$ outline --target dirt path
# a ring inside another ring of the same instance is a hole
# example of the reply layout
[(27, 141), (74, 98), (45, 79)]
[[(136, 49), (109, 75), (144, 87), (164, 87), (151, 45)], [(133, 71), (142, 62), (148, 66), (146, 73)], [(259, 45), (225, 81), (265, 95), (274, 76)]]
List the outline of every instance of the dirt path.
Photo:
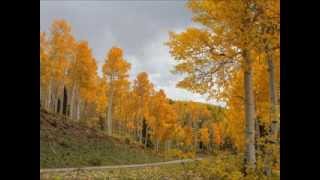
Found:
[(139, 168), (157, 166), (171, 164), (175, 164), (191, 162), (201, 160), (204, 158), (197, 158), (195, 159), (189, 159), (177, 160), (162, 162), (153, 163), (139, 164), (121, 165), (100, 166), (92, 167), (71, 168), (63, 168), (45, 169), (40, 169), (40, 173), (57, 172), (78, 171), (76, 170), (100, 170), (111, 169), (130, 168)]

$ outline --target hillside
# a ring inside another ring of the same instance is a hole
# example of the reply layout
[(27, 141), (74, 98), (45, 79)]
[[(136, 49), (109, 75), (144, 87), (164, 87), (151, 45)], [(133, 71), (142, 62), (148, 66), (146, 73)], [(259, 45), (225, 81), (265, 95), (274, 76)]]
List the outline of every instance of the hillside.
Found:
[(53, 114), (41, 109), (40, 112), (40, 168), (52, 168), (92, 166), (107, 165), (133, 164), (137, 163), (158, 162), (164, 159), (142, 148), (141, 146), (131, 143), (127, 140), (122, 140), (106, 136), (103, 132), (87, 127), (64, 117), (64, 116)]

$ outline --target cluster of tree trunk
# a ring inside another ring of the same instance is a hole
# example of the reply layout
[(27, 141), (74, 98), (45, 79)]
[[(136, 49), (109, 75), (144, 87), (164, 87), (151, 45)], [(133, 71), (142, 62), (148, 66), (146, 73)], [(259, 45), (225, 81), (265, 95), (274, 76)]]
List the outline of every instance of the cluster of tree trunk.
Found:
[(68, 94), (67, 89), (68, 88), (64, 87), (62, 88), (62, 92), (58, 93), (61, 95), (53, 94), (51, 89), (48, 88), (47, 92), (43, 92), (43, 89), (39, 90), (41, 91), (40, 100), (40, 107), (42, 107), (50, 111), (54, 112), (68, 116), (70, 111), (69, 112), (68, 105), (69, 107), (68, 100)]
[(45, 109), (49, 111), (64, 115), (70, 118), (71, 119), (77, 120), (79, 121), (83, 116), (88, 117), (94, 114), (95, 110), (87, 103), (82, 101), (80, 97), (79, 93), (76, 89), (76, 86), (68, 87), (64, 86), (59, 88), (52, 88), (55, 86), (48, 86), (50, 87), (40, 89), (40, 106)]

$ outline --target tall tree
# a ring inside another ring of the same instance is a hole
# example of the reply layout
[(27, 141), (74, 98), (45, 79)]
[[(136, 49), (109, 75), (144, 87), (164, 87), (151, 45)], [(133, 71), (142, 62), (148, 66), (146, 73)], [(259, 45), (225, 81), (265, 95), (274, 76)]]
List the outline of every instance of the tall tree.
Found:
[(86, 108), (88, 103), (93, 103), (95, 99), (97, 82), (97, 67), (96, 62), (94, 58), (87, 42), (85, 41), (81, 41), (74, 47), (74, 61), (71, 62), (69, 73), (69, 82), (68, 82), (70, 89), (70, 112), (71, 118), (75, 118), (75, 119), (79, 120), (82, 113), (80, 112)]
[(260, 52), (265, 53), (266, 57), (267, 70), (268, 74), (268, 84), (269, 116), (269, 120), (271, 121), (271, 125), (270, 130), (268, 136), (268, 143), (266, 156), (265, 163), (265, 174), (270, 177), (271, 175), (272, 164), (272, 160), (274, 152), (279, 152), (278, 134), (279, 126), (279, 120), (278, 95), (277, 89), (279, 89), (279, 78), (278, 73), (279, 65), (279, 50), (280, 44), (279, 40), (280, 36), (280, 4), (278, 0), (271, 0), (266, 2), (258, 2), (264, 4), (264, 10), (260, 17), (260, 28), (258, 29), (260, 34), (260, 38), (258, 39), (260, 42)]
[(112, 136), (112, 107), (113, 103), (114, 93), (119, 87), (122, 82), (122, 81), (127, 80), (128, 76), (128, 71), (130, 70), (131, 66), (127, 61), (123, 59), (123, 52), (121, 48), (116, 47), (112, 47), (108, 53), (105, 59), (105, 64), (103, 65), (103, 69), (104, 77), (106, 80), (108, 84), (108, 104), (107, 119), (108, 135)]
[(49, 83), (51, 76), (50, 59), (49, 61), (48, 54), (48, 40), (46, 35), (44, 32), (40, 32), (40, 98), (42, 106), (43, 107), (47, 109), (49, 108), (50, 98), (50, 90)]
[(164, 91), (163, 90), (159, 90), (152, 98), (152, 99), (150, 103), (150, 112), (148, 116), (152, 137), (154, 140), (156, 145), (155, 148), (158, 153), (160, 147), (159, 147), (161, 142), (165, 142), (170, 139), (173, 135), (174, 131), (172, 130), (175, 126), (176, 128), (177, 117), (176, 113), (173, 108), (173, 107), (169, 102)]
[(200, 1), (194, 0), (190, 0), (187, 5), (193, 13), (193, 20), (200, 23), (205, 26), (202, 30), (190, 27), (187, 31), (180, 34), (171, 33), (169, 44), (171, 54), (181, 63), (176, 66), (176, 72), (189, 74), (186, 78), (177, 85), (186, 88), (196, 92), (214, 94), (216, 98), (224, 88), (228, 85), (226, 81), (231, 79), (230, 76), (238, 69), (239, 65), (243, 70), (244, 108), (244, 113), (246, 125), (246, 133), (245, 164), (246, 170), (254, 170), (256, 161), (255, 152), (255, 116), (254, 97), (252, 79), (253, 68), (252, 65), (254, 60), (251, 54), (256, 45), (260, 19), (259, 18), (263, 11), (265, 4), (258, 0), (243, 1), (239, 0), (233, 2), (217, 0), (206, 0)]
[[(138, 126), (138, 133), (141, 144), (144, 139), (145, 146), (147, 143), (147, 128), (148, 130), (146, 119), (146, 113), (147, 115), (149, 109), (148, 108), (149, 100), (154, 90), (153, 88), (153, 84), (149, 81), (147, 72), (142, 72), (137, 75), (137, 77), (134, 81), (133, 89), (133, 93), (135, 93), (137, 100), (137, 105), (136, 110), (138, 113), (138, 122), (137, 120)], [(143, 132), (145, 132), (144, 136)]]
[(105, 126), (106, 112), (107, 114), (106, 108), (107, 110), (107, 100), (108, 102), (107, 95), (107, 87), (106, 80), (105, 82), (102, 78), (98, 78), (97, 87), (97, 96), (95, 104), (96, 104), (96, 110), (99, 120), (100, 127), (103, 131), (105, 127)]
[(122, 124), (126, 122), (126, 117), (127, 119), (126, 113), (128, 113), (128, 102), (132, 97), (129, 96), (130, 84), (129, 80), (122, 80), (117, 86), (117, 92), (116, 90), (114, 94), (113, 105), (114, 108), (113, 113), (113, 121), (114, 121), (119, 133), (120, 133), (120, 131)]
[[(52, 73), (51, 75), (52, 79), (49, 80), (49, 85), (51, 90), (50, 94), (52, 94), (52, 100), (51, 107), (53, 111), (57, 111), (61, 109), (62, 110), (64, 91), (66, 84), (68, 80), (68, 73), (71, 63), (74, 59), (73, 50), (76, 44), (73, 36), (71, 31), (71, 27), (69, 23), (64, 20), (55, 20), (52, 25), (50, 31), (51, 37), (50, 35), (49, 42), (50, 46), (48, 56), (51, 62)], [(62, 111), (59, 112), (62, 113)]]

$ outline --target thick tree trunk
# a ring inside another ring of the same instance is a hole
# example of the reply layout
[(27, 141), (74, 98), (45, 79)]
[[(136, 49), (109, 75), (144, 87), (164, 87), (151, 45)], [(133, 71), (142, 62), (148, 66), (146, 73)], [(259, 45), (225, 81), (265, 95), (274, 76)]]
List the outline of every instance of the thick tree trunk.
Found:
[(277, 142), (278, 128), (278, 121), (276, 113), (276, 90), (275, 83), (276, 85), (275, 78), (274, 65), (271, 52), (267, 56), (269, 82), (269, 91), (270, 111), (270, 118), (272, 123), (271, 127), (271, 131), (268, 138), (268, 144), (265, 163), (265, 173), (267, 176), (271, 176), (272, 166), (272, 157), (273, 151), (276, 147), (275, 146)]
[(107, 132), (109, 136), (112, 136), (112, 111), (113, 95), (113, 90), (111, 87), (110, 92), (108, 106), (107, 122), (107, 130), (108, 130)]
[(256, 161), (255, 142), (255, 115), (254, 98), (252, 80), (252, 67), (250, 57), (247, 50), (243, 50), (244, 66), (244, 85), (245, 115), (246, 129), (245, 156), (245, 166), (246, 172), (250, 171), (255, 169), (256, 165)]

